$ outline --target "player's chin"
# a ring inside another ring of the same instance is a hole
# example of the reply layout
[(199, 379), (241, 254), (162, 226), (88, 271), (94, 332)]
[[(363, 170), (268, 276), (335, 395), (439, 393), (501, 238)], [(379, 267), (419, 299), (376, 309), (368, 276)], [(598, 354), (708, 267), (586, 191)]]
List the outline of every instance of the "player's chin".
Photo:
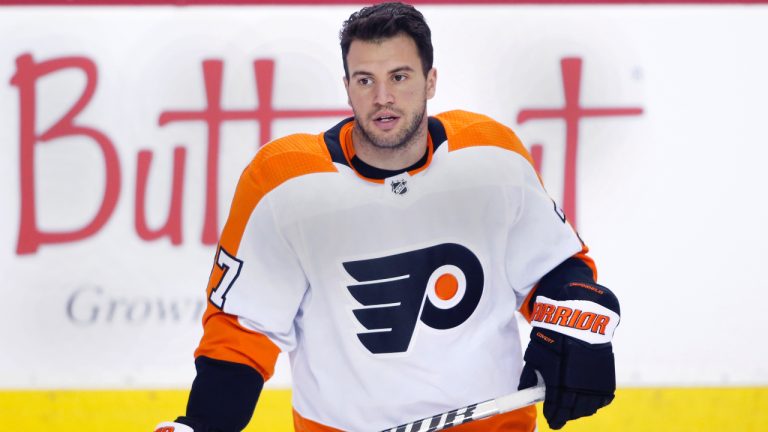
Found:
[(378, 139), (373, 142), (374, 146), (380, 149), (387, 149), (391, 150), (400, 148), (401, 144), (398, 142), (390, 140)]
[(396, 148), (400, 146), (400, 142), (399, 138), (400, 134), (396, 131), (392, 130), (388, 131), (381, 131), (375, 129), (369, 132), (369, 136), (373, 145), (379, 148)]

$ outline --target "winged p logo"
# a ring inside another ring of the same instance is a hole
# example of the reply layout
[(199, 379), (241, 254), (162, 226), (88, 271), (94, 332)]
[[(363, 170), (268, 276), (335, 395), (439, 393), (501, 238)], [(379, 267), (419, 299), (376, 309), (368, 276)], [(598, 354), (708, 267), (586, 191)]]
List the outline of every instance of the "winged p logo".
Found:
[(466, 321), (476, 309), (482, 295), (484, 278), (482, 266), (475, 254), (466, 247), (453, 243), (446, 243), (422, 249), (376, 258), (342, 263), (344, 268), (358, 283), (347, 286), (351, 296), (364, 307), (353, 310), (356, 319), (368, 330), (357, 335), (361, 343), (373, 354), (395, 353), (408, 351), (418, 320), (433, 329), (447, 330), (458, 326)]

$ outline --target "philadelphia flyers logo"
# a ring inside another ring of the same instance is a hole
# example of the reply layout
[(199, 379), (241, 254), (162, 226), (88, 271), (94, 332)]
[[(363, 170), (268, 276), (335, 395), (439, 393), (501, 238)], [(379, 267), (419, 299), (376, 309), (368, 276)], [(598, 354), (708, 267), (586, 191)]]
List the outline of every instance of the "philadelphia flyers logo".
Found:
[(418, 321), (434, 329), (445, 330), (457, 327), (468, 319), (476, 309), (483, 292), (484, 278), (482, 266), (475, 254), (466, 247), (451, 242), (422, 249), (378, 258), (347, 262), (343, 263), (344, 270), (359, 283), (348, 286), (349, 292), (363, 307), (353, 310), (355, 318), (368, 330), (357, 335), (361, 343), (373, 354), (407, 352)]

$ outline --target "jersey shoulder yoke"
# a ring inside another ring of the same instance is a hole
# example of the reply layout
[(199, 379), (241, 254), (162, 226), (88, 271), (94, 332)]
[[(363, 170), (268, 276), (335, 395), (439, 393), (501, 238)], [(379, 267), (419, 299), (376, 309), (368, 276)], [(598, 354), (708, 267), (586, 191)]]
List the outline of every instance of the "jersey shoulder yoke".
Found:
[(263, 195), (290, 179), (304, 175), (326, 172), (337, 172), (326, 147), (323, 143), (321, 135), (301, 134), (293, 134), (272, 141), (261, 148), (246, 169), (246, 173)]
[(470, 147), (485, 146), (493, 146), (502, 148), (519, 154), (533, 164), (532, 158), (517, 136), (511, 129), (487, 116), (462, 110), (454, 110), (438, 114), (434, 116), (442, 123), (445, 130), (450, 152)]

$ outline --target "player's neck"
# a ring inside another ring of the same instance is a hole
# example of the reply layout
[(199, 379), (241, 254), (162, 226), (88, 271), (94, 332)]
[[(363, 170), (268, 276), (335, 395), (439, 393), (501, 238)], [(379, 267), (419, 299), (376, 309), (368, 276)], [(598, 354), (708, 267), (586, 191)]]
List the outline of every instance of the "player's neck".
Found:
[(403, 145), (395, 148), (384, 148), (373, 145), (357, 128), (353, 128), (352, 133), (352, 143), (357, 157), (367, 164), (380, 169), (387, 170), (400, 170), (412, 166), (422, 158), (427, 150), (428, 142), (428, 133), (426, 115), (424, 120), (417, 131), (410, 140)]

